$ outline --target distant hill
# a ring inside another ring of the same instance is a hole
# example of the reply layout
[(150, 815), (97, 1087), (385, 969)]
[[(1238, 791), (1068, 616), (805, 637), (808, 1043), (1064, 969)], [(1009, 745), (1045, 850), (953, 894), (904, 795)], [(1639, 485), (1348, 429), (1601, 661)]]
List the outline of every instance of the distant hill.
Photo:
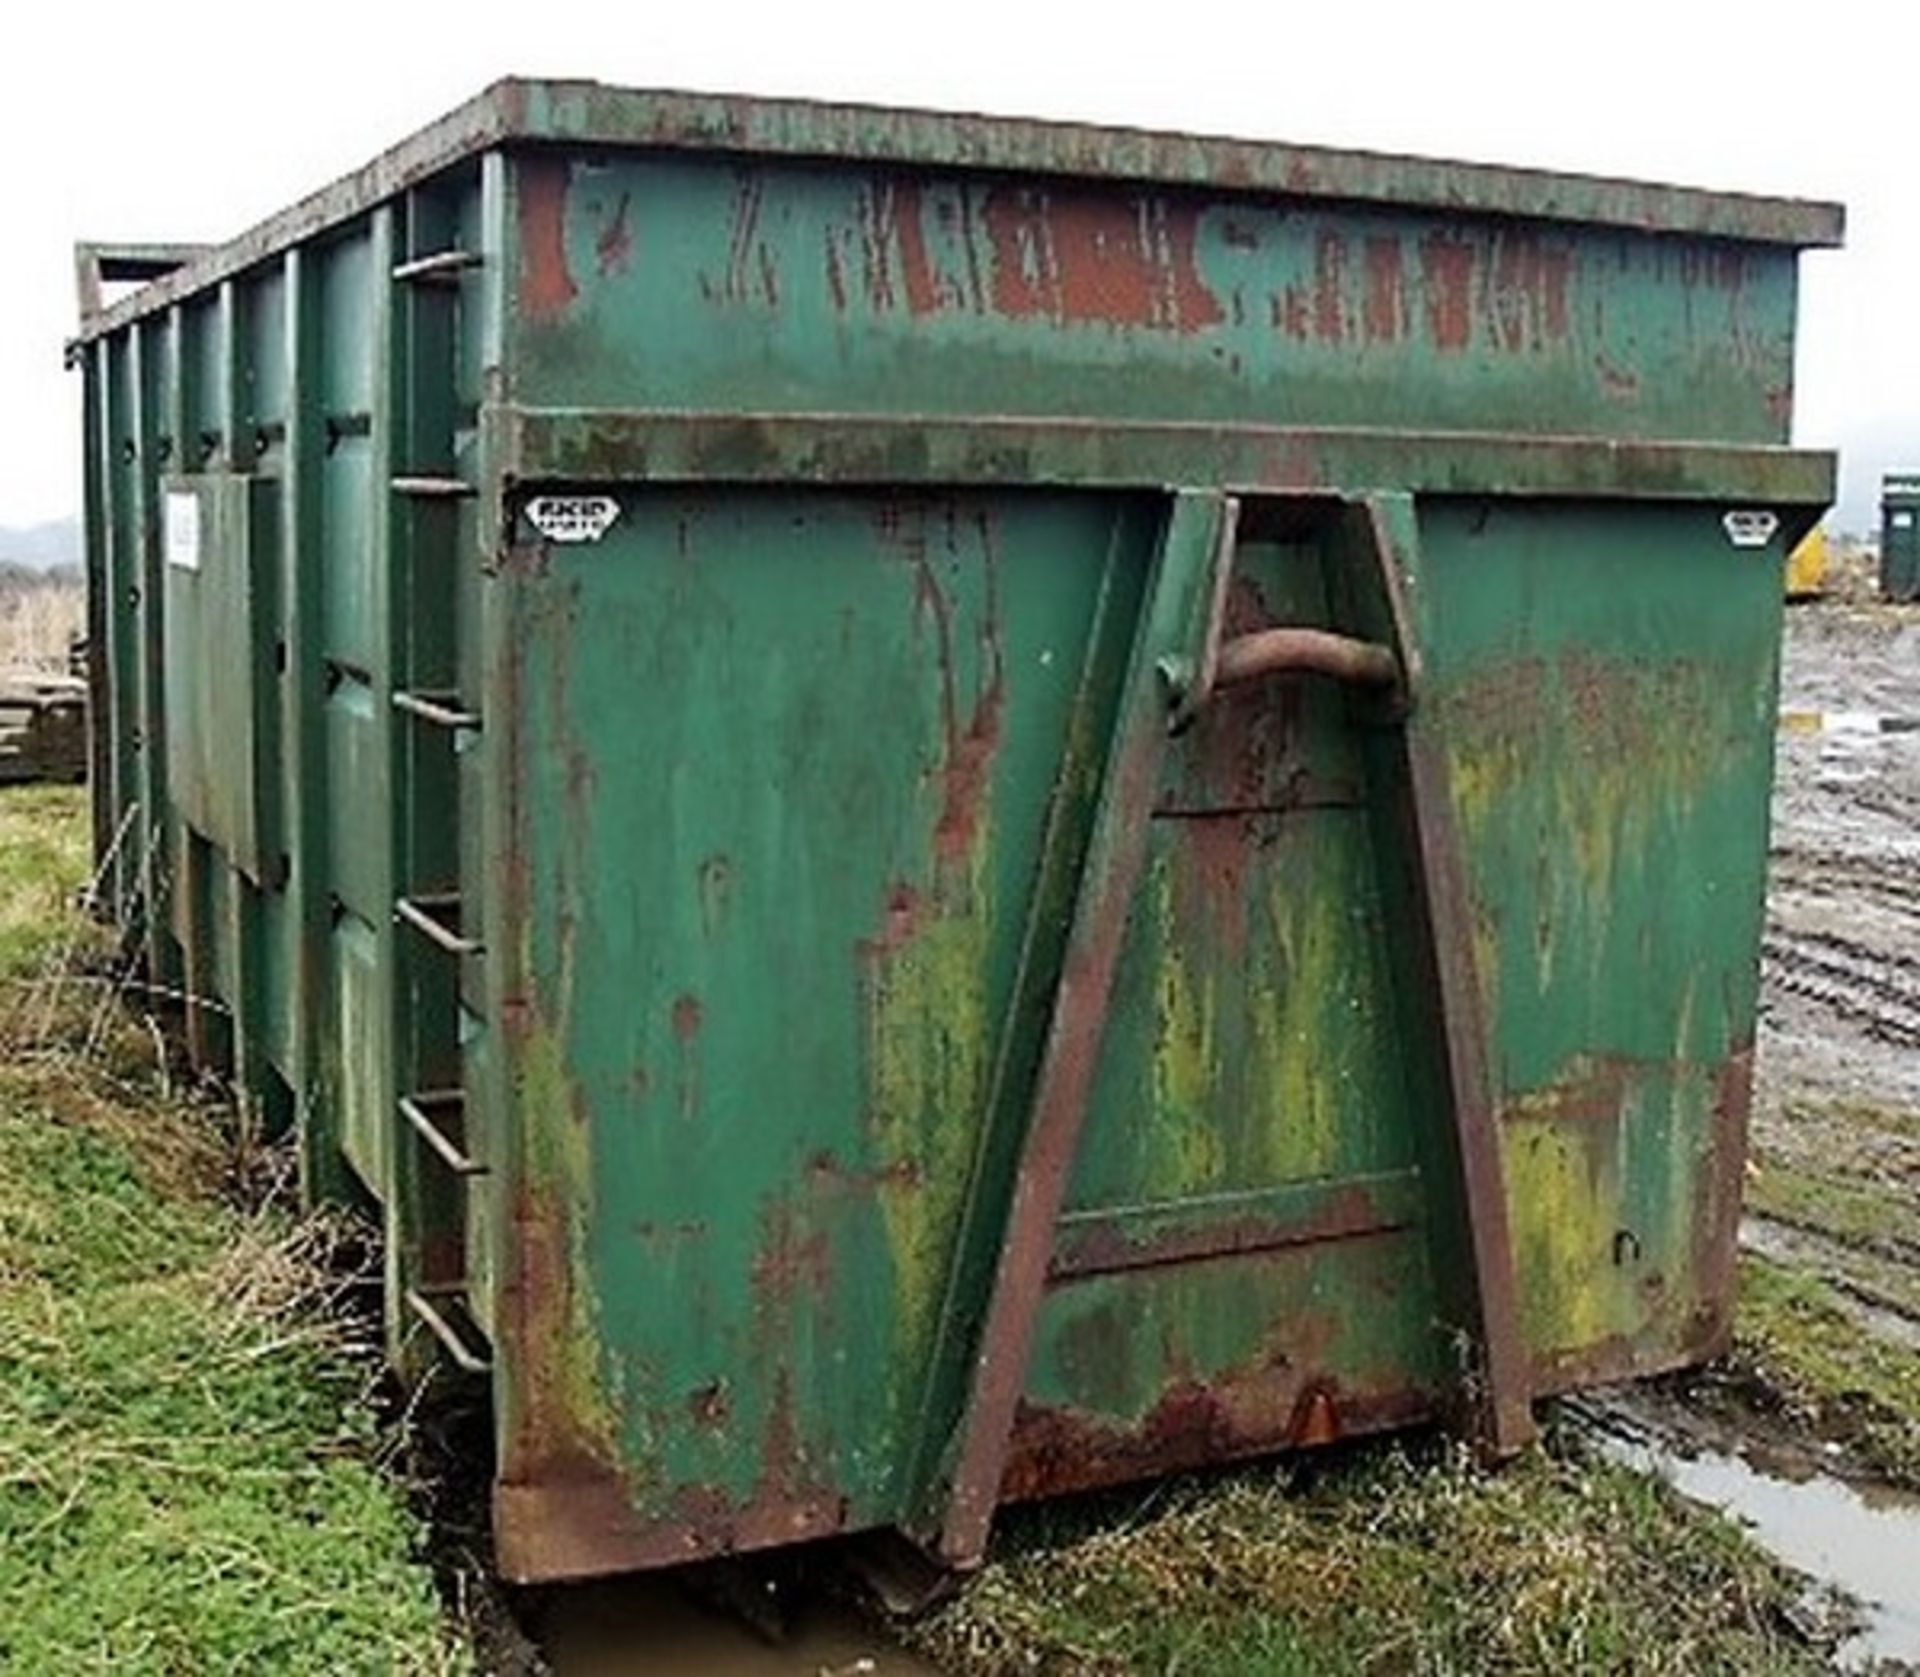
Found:
[(84, 559), (78, 520), (70, 519), (21, 527), (0, 527), (0, 564), (38, 571), (81, 567)]

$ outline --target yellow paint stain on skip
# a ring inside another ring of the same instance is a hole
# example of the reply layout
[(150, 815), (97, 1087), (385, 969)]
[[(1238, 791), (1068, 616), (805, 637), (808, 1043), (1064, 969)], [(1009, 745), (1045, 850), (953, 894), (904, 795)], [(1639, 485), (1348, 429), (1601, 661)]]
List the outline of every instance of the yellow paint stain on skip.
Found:
[(869, 1016), (872, 1109), (880, 1165), (889, 1171), (877, 1194), (892, 1259), (902, 1333), (916, 1349), (934, 1324), (988, 1088), (992, 1043), (988, 959), (991, 920), (988, 866), (993, 843), (984, 811), (964, 871), (954, 868), (928, 900), (927, 919), (876, 969)]
[(1554, 860), (1540, 884), (1543, 898), (1530, 933), (1538, 989), (1551, 985), (1562, 946), (1601, 960), (1607, 928), (1618, 905), (1618, 879), (1659, 843), (1668, 818), (1680, 819), (1714, 769), (1714, 753), (1704, 747), (1714, 703), (1703, 672), (1678, 664), (1649, 670), (1623, 665), (1608, 672), (1605, 708), (1578, 707), (1562, 684), (1543, 694), (1544, 715), (1513, 713), (1488, 724), (1455, 728), (1447, 755), (1449, 786), (1466, 855), (1486, 861), (1505, 855), (1500, 837), (1531, 845)]
[(1225, 1151), (1214, 1108), (1217, 1083), (1218, 986), (1213, 972), (1204, 970), (1197, 984), (1183, 950), (1182, 926), (1175, 905), (1171, 870), (1163, 860), (1155, 864), (1150, 890), (1158, 929), (1159, 962), (1152, 1072), (1155, 1116), (1153, 1190), (1170, 1198), (1216, 1184), (1225, 1165)]
[(1539, 1350), (1553, 1350), (1594, 1344), (1614, 1331), (1611, 1250), (1619, 1214), (1620, 1189), (1617, 1175), (1596, 1153), (1595, 1127), (1552, 1120), (1509, 1117), (1503, 1127), (1503, 1157), (1515, 1267), (1528, 1342)]
[(622, 1406), (609, 1394), (601, 1359), (602, 1339), (587, 1242), (595, 1192), (589, 1125), (578, 1116), (560, 1034), (543, 1024), (529, 1032), (520, 1054), (519, 1095), (527, 1138), (529, 1187), (564, 1219), (567, 1253), (563, 1308), (532, 1325), (547, 1391), (577, 1439), (599, 1447), (609, 1460), (616, 1459)]
[(1256, 960), (1256, 987), (1267, 1003), (1256, 1011), (1254, 1033), (1262, 1084), (1272, 1103), (1266, 1128), (1266, 1170), (1279, 1181), (1330, 1174), (1340, 1160), (1343, 1065), (1353, 1047), (1346, 1021), (1330, 1016), (1329, 1005), (1355, 991), (1350, 965), (1354, 952), (1344, 906), (1344, 882), (1333, 869), (1321, 868), (1311, 880), (1277, 878), (1266, 899), (1270, 951)]

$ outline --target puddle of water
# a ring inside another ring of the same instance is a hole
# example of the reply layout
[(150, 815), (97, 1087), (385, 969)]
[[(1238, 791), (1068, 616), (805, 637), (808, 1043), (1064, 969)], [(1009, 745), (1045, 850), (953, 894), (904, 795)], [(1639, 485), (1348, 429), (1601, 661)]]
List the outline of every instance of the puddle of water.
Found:
[(1683, 1496), (1727, 1513), (1746, 1527), (1754, 1541), (1786, 1565), (1820, 1583), (1834, 1586), (1858, 1602), (1863, 1622), (1835, 1653), (1842, 1670), (1864, 1670), (1879, 1661), (1920, 1662), (1920, 1497), (1883, 1486), (1858, 1486), (1799, 1464), (1757, 1461), (1665, 1433), (1611, 1406), (1603, 1413), (1581, 1409), (1596, 1444), (1608, 1457), (1669, 1481)]
[(557, 1592), (543, 1611), (545, 1652), (557, 1677), (662, 1677), (662, 1673), (690, 1677), (939, 1677), (937, 1668), (893, 1646), (849, 1610), (822, 1605), (804, 1614), (787, 1639), (773, 1644), (744, 1623), (700, 1604), (668, 1579), (643, 1577), (602, 1581)]

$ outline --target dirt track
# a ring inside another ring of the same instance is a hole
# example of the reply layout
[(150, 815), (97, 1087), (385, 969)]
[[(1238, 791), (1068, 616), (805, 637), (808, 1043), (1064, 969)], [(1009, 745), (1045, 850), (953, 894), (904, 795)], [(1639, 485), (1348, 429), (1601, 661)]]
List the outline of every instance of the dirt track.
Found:
[(1786, 640), (1758, 1068), (1749, 1243), (1826, 1270), (1862, 1303), (1920, 1323), (1920, 937), (1920, 610), (1834, 603), (1790, 610)]

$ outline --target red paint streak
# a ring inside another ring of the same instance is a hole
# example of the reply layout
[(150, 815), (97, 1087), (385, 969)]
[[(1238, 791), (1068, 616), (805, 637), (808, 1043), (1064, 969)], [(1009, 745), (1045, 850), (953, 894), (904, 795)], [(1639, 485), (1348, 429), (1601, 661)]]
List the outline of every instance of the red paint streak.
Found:
[(1191, 333), (1220, 324), (1226, 317), (1220, 302), (1199, 276), (1196, 258), (1198, 209), (1182, 201), (1142, 199), (1127, 203), (1098, 198), (1056, 198), (1029, 190), (1001, 189), (988, 194), (982, 213), (993, 255), (992, 307), (1011, 318), (1045, 318), (1061, 324), (1095, 324)]
[(999, 743), (1001, 690), (997, 676), (966, 724), (951, 741), (943, 771), (944, 795), (942, 811), (934, 831), (934, 848), (940, 860), (953, 863), (964, 859), (972, 849), (994, 754)]
[(1425, 291), (1428, 334), (1435, 348), (1444, 351), (1463, 351), (1471, 341), (1473, 320), (1472, 308), (1475, 250), (1471, 244), (1438, 233), (1423, 240), (1420, 249), (1423, 285)]
[(1397, 237), (1375, 236), (1367, 239), (1364, 253), (1365, 285), (1362, 324), (1366, 339), (1371, 342), (1392, 343), (1402, 334), (1404, 315), (1404, 281), (1401, 246)]
[(1345, 335), (1344, 296), (1346, 256), (1345, 240), (1336, 232), (1329, 230), (1320, 233), (1316, 242), (1314, 297), (1314, 333), (1325, 343), (1339, 344)]
[(613, 216), (596, 239), (596, 252), (599, 275), (607, 278), (626, 273), (630, 266), (633, 247), (633, 236), (630, 217), (631, 193), (623, 193)]
[(909, 311), (916, 317), (930, 316), (940, 308), (940, 293), (931, 267), (925, 242), (920, 189), (916, 184), (902, 183), (891, 190), (890, 199), (903, 286)]
[(689, 994), (683, 994), (674, 1001), (672, 1012), (672, 1028), (677, 1039), (683, 1043), (690, 1042), (699, 1032), (703, 1019), (703, 1006), (697, 998)]
[(1491, 309), (1501, 343), (1510, 351), (1539, 350), (1566, 337), (1568, 326), (1567, 289), (1571, 261), (1564, 250), (1544, 245), (1536, 235), (1527, 233), (1502, 236), (1495, 246), (1490, 284)]
[[(913, 568), (915, 625), (932, 624), (939, 683), (943, 752), (940, 766), (941, 806), (931, 838), (936, 863), (955, 864), (970, 854), (977, 835), (981, 808), (989, 791), (992, 762), (999, 743), (1004, 690), (1002, 657), (999, 638), (998, 572), (993, 519), (984, 513), (975, 520), (986, 595), (979, 623), (973, 629), (980, 659), (972, 704), (963, 721), (956, 644), (955, 613), (928, 548), (928, 508), (920, 502), (882, 508), (875, 519), (882, 540), (901, 549)], [(950, 560), (968, 551), (951, 507), (946, 516), (945, 554)]]
[(566, 203), (570, 180), (569, 167), (563, 159), (529, 157), (521, 161), (519, 172), (519, 229), (521, 252), (520, 303), (528, 318), (547, 322), (560, 316), (579, 294), (569, 269), (566, 248)]

